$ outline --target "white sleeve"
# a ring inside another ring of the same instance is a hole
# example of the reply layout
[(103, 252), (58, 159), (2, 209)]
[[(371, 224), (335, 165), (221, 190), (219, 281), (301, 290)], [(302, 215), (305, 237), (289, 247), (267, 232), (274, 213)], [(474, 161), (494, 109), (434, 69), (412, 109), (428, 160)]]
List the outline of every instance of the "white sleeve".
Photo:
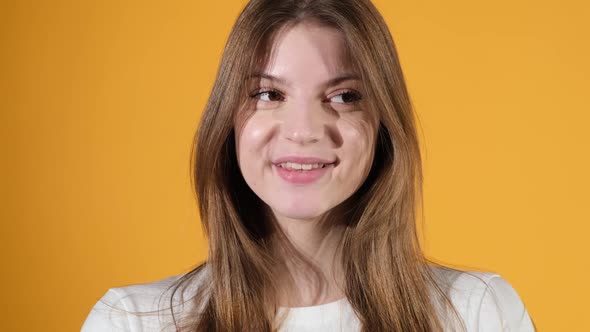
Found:
[(113, 289), (109, 289), (98, 302), (94, 305), (86, 319), (81, 329), (81, 332), (98, 332), (109, 331), (126, 332), (131, 331), (127, 315), (128, 310), (123, 300), (123, 297)]
[(496, 332), (500, 331), (507, 332), (535, 332), (534, 326), (524, 304), (515, 290), (505, 279), (498, 275), (494, 275), (487, 283), (488, 284), (481, 300), (478, 321), (478, 331), (485, 332)]

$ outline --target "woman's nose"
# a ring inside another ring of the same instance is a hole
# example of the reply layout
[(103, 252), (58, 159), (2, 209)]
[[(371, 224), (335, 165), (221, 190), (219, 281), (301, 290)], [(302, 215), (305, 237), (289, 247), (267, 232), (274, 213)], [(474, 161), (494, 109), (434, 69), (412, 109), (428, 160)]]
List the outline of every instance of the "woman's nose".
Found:
[(284, 110), (284, 115), (282, 123), (282, 134), (286, 139), (299, 144), (307, 144), (316, 142), (322, 139), (324, 135), (325, 127), (324, 111), (321, 102), (307, 102), (290, 105)]

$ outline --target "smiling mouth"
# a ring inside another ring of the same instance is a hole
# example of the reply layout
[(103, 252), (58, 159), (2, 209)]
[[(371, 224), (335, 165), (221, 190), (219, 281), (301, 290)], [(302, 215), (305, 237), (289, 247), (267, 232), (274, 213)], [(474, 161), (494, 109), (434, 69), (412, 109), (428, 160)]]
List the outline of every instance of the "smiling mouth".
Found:
[(302, 164), (290, 162), (284, 162), (282, 163), (273, 164), (273, 168), (278, 176), (288, 183), (299, 186), (311, 184), (319, 180), (331, 172), (336, 165), (336, 162), (330, 163), (324, 163)]
[(324, 169), (328, 167), (335, 167), (339, 165), (340, 161), (337, 159), (331, 162), (317, 162), (322, 160), (312, 160), (305, 162), (305, 160), (298, 162), (294, 161), (290, 161), (274, 162), (272, 163), (275, 167), (289, 171), (298, 171), (303, 172)]
[(294, 171), (299, 171), (303, 172), (318, 169), (324, 168), (330, 165), (335, 164), (333, 163), (323, 163), (303, 164), (291, 162), (286, 162), (277, 164), (275, 165), (277, 166), (287, 170)]

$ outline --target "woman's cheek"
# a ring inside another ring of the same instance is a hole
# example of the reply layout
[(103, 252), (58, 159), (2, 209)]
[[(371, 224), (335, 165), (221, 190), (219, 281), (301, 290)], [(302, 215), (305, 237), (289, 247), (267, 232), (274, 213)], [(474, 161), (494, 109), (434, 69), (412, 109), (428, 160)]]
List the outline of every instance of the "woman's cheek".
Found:
[(256, 177), (260, 177), (264, 170), (264, 166), (270, 158), (269, 151), (270, 144), (269, 139), (272, 128), (272, 124), (264, 117), (254, 115), (247, 119), (241, 128), (238, 140), (238, 158), (242, 172), (245, 176), (249, 177), (248, 182), (254, 182)]
[(349, 121), (347, 126), (341, 129), (346, 147), (346, 158), (350, 160), (352, 169), (351, 172), (354, 172), (354, 176), (362, 183), (369, 172), (371, 167), (374, 154), (374, 129), (368, 122), (363, 119), (355, 119), (358, 121)]

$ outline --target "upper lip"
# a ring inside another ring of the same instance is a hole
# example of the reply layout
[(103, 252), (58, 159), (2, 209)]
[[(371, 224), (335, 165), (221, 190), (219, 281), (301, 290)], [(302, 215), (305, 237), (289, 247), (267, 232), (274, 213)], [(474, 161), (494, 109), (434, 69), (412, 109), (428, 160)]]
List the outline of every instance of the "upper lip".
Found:
[(287, 162), (291, 162), (301, 164), (330, 164), (335, 162), (335, 160), (330, 160), (322, 158), (302, 156), (283, 156), (285, 157), (280, 157), (272, 161), (273, 164), (279, 164)]

